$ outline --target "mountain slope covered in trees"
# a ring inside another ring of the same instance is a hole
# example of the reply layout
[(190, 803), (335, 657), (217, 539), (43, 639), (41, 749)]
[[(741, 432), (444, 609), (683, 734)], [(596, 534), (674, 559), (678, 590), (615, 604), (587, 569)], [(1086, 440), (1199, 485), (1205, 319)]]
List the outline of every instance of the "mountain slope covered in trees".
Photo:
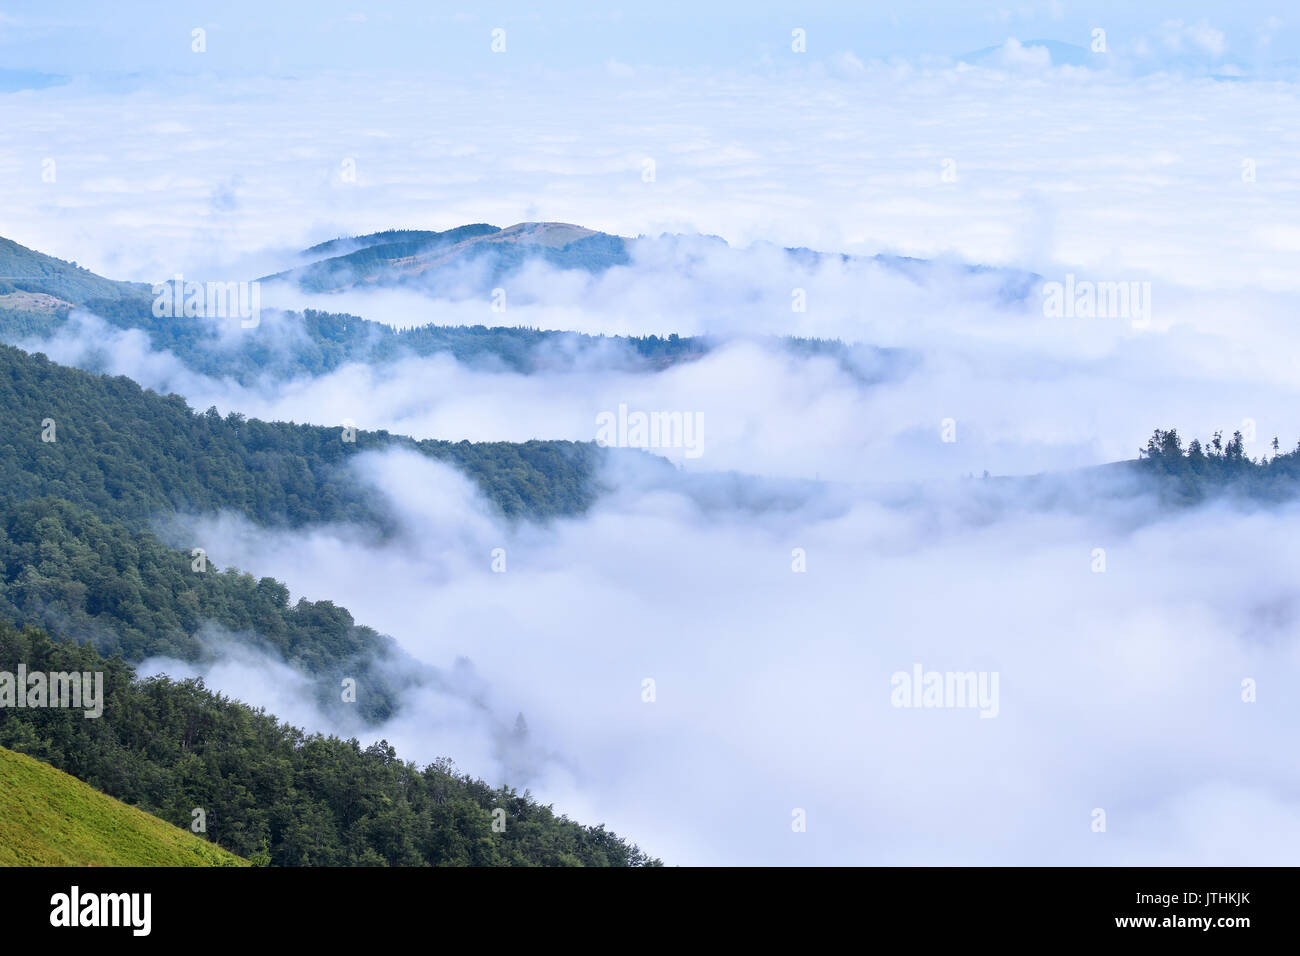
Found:
[(1155, 479), (1162, 500), (1171, 505), (1193, 505), (1215, 496), (1262, 502), (1283, 502), (1300, 497), (1300, 442), (1291, 451), (1284, 451), (1277, 437), (1273, 438), (1269, 446), (1272, 454), (1253, 459), (1246, 454), (1246, 443), (1241, 432), (1237, 431), (1225, 442), (1221, 432), (1215, 432), (1207, 443), (1193, 438), (1184, 450), (1182, 437), (1172, 429), (1156, 429), (1134, 465), (1140, 472)]
[[(218, 320), (154, 316), (154, 298), (150, 285), (112, 281), (4, 239), (0, 249), (0, 276), (7, 267), (9, 279), (0, 279), (0, 342), (37, 344), (66, 326), (77, 307), (92, 313), (118, 329), (145, 331), (154, 350), (171, 352), (190, 369), (208, 376), (233, 378), (243, 384), (324, 374), (351, 362), (380, 364), (414, 356), (449, 355), (460, 362), (524, 373), (603, 367), (651, 373), (703, 357), (724, 342), (709, 336), (611, 336), (517, 327), (451, 326), (432, 324), (402, 329), (349, 314), (315, 310), (291, 311), (265, 310), (257, 327), (224, 337)], [(464, 237), (496, 236), (489, 249), (512, 249), (518, 266), (529, 257), (521, 250), (532, 249), (564, 268), (586, 269), (582, 243), (623, 243), (622, 238), (582, 229), (577, 254), (563, 245), (505, 241), (520, 234), (480, 224), (437, 233), (406, 229), (326, 242), (306, 251), (303, 256), (342, 261), (361, 255), (380, 271), (411, 243), (420, 248), (462, 244)], [(905, 350), (859, 344), (772, 336), (759, 340), (801, 355), (811, 350), (837, 358), (849, 372), (869, 383), (900, 377), (916, 364), (918, 358)], [(823, 255), (810, 250), (788, 250), (792, 260), (813, 266)], [(919, 260), (899, 260), (908, 270), (922, 270), (926, 264)]]
[(103, 659), (89, 644), (55, 643), (37, 629), (20, 630), (0, 621), (0, 670), (24, 661), (30, 671), (103, 671), (105, 704), (100, 719), (86, 719), (80, 711), (56, 708), (0, 708), (0, 746), (33, 756), (118, 799), (180, 826), (189, 826), (194, 808), (204, 809), (209, 840), (249, 859), (264, 854), (272, 865), (538, 865), (636, 866), (659, 864), (603, 827), (577, 824), (509, 787), (495, 788), (457, 772), (448, 760), (420, 768), (402, 760), (384, 740), (364, 748), (357, 741), (307, 734), (263, 712), (206, 690), (200, 681), (139, 680), (121, 659)]
[(336, 708), (338, 680), (345, 675), (358, 681), (359, 717), (378, 722), (395, 713), (404, 679), (428, 677), (402, 658), (393, 641), (355, 622), (347, 610), (327, 601), (290, 603), (287, 588), (273, 580), (220, 569), (220, 542), (193, 542), (213, 564), (196, 571), (194, 552), (165, 547), (151, 532), (169, 516), (237, 512), (256, 524), (297, 526), (350, 521), (383, 536), (397, 526), (385, 502), (352, 472), (351, 459), (363, 451), (404, 447), (465, 470), (505, 516), (535, 519), (582, 512), (599, 492), (593, 473), (608, 449), (566, 442), (492, 443), (418, 442), (381, 432), (357, 432), (355, 442), (344, 442), (341, 430), (194, 413), (176, 396), (159, 396), (124, 378), (109, 378), (63, 367), (11, 347), (0, 347), (0, 402), (8, 424), (0, 433), (0, 615), (17, 624), (40, 624), (62, 639), (92, 640), (100, 650), (136, 663), (155, 655), (197, 661), (210, 651), (200, 636), (214, 627), (270, 652), (316, 678), (318, 703)]
[(12, 347), (0, 346), (0, 403), (10, 423), (0, 434), (0, 497), (9, 501), (44, 496), (60, 497), (132, 523), (148, 522), (161, 513), (235, 510), (260, 523), (297, 525), (350, 520), (384, 528), (388, 522), (384, 504), (353, 478), (348, 462), (363, 451), (403, 447), (458, 467), (479, 484), (488, 500), (509, 516), (541, 518), (584, 511), (598, 491), (591, 478), (603, 450), (592, 444), (536, 440), (522, 444), (416, 441), (382, 431), (356, 431), (354, 441), (343, 441), (343, 428), (263, 422), (234, 413), (222, 418), (215, 409), (194, 413), (178, 395), (160, 396), (123, 377), (109, 378), (62, 366)]
[[(392, 240), (379, 233), (362, 239), (360, 249), (319, 260), (305, 266), (267, 277), (263, 281), (280, 280), (294, 282), (302, 291), (317, 293), (339, 291), (360, 286), (391, 286), (417, 284), (443, 294), (469, 288), (483, 293), (513, 275), (529, 262), (540, 261), (553, 267), (597, 273), (630, 262), (625, 239), (566, 223), (530, 222), (501, 228), (479, 223), (444, 232), (394, 231)], [(305, 255), (332, 247), (329, 242), (306, 251)]]
[[(0, 346), (0, 403), (7, 420), (0, 442), (0, 668), (106, 670), (112, 689), (103, 719), (89, 720), (51, 709), (0, 710), (0, 744), (43, 759), (111, 795), (183, 825), (197, 805), (216, 812), (212, 838), (243, 856), (265, 852), (282, 864), (638, 864), (646, 859), (604, 830), (571, 823), (510, 790), (497, 790), (457, 774), (446, 764), (420, 770), (400, 762), (391, 747), (312, 737), (191, 683), (132, 682), (129, 662), (163, 654), (193, 661), (212, 651), (199, 632), (213, 628), (275, 655), (316, 679), (319, 704), (337, 706), (340, 674), (358, 680), (358, 716), (371, 722), (387, 719), (399, 706), (403, 683), (428, 677), (392, 643), (329, 601), (290, 601), (284, 584), (212, 566), (196, 572), (191, 554), (164, 546), (149, 529), (168, 514), (235, 511), (262, 525), (356, 522), (384, 535), (394, 527), (383, 503), (349, 473), (350, 458), (359, 451), (401, 447), (456, 465), (476, 480), (504, 515), (535, 518), (582, 511), (597, 493), (592, 474), (605, 449), (570, 443), (533, 442), (525, 445), (417, 442), (384, 433), (357, 432), (355, 443), (343, 442), (340, 430), (193, 413), (177, 396), (159, 396), (124, 378), (109, 378), (55, 365), (43, 357)], [(490, 825), (496, 808), (503, 808), (514, 831), (498, 838)], [(41, 625), (62, 640), (56, 645), (34, 630), (22, 635), (13, 625)]]
[(59, 498), (36, 498), (0, 507), (0, 618), (21, 625), (38, 625), (64, 640), (89, 640), (105, 655), (119, 654), (130, 663), (161, 656), (190, 662), (212, 659), (234, 641), (265, 652), (313, 676), (316, 706), (341, 717), (348, 708), (339, 701), (340, 680), (347, 677), (357, 681), (357, 701), (350, 707), (362, 720), (374, 723), (389, 719), (398, 709), (401, 691), (427, 674), (427, 669), (406, 657), (391, 639), (355, 622), (348, 611), (327, 600), (290, 602), (288, 589), (276, 580), (209, 565), (197, 572), (190, 553), (165, 547), (152, 533), (129, 530), (125, 525)]
[(79, 304), (92, 299), (114, 299), (137, 296), (149, 292), (149, 287), (138, 283), (120, 282), (104, 278), (77, 265), (30, 249), (8, 239), (0, 237), (0, 295), (19, 290), (46, 294), (68, 302)]

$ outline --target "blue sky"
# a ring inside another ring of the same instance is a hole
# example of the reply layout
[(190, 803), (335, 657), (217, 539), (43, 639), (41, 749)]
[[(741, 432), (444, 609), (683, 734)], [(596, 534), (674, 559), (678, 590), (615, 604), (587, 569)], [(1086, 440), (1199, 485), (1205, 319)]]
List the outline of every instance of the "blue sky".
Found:
[[(1283, 1), (1225, 5), (1211, 2), (1095, 2), (1084, 5), (1064, 0), (978, 4), (932, 0), (908, 4), (728, 2), (630, 4), (592, 10), (590, 4), (569, 2), (452, 4), (323, 2), (291, 7), (239, 0), (221, 3), (62, 3), (57, 10), (42, 2), (0, 2), (0, 69), (69, 73), (128, 72), (291, 72), (327, 68), (460, 73), (504, 66), (500, 58), (490, 59), (490, 30), (506, 29), (510, 68), (562, 71), (600, 65), (612, 60), (639, 65), (743, 70), (790, 54), (790, 32), (795, 27), (806, 29), (811, 56), (850, 51), (860, 59), (955, 57), (1017, 37), (1088, 46), (1093, 28), (1105, 28), (1110, 49), (1130, 55), (1144, 71), (1196, 63), (1207, 69), (1226, 62), (1243, 71), (1265, 70), (1300, 59), (1300, 34), (1292, 7)], [(196, 26), (207, 30), (208, 50), (202, 58), (191, 52), (190, 34)]]

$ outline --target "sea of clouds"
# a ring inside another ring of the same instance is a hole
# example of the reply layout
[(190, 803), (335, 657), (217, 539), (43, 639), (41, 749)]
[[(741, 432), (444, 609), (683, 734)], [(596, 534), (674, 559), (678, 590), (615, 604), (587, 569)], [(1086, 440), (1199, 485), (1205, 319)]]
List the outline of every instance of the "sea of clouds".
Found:
[[(847, 252), (888, 252), (1035, 268), (1056, 262), (1133, 278), (1153, 276), (1200, 288), (1295, 288), (1300, 233), (1290, 212), (1300, 175), (1293, 162), (1298, 134), (1296, 84), (1281, 79), (1228, 81), (1163, 72), (1137, 77), (1109, 69), (1018, 65), (922, 67), (907, 63), (865, 63), (843, 56), (799, 59), (755, 73), (610, 68), (598, 74), (516, 71), (507, 57), (491, 61), (496, 69), (460, 80), (325, 74), (270, 78), (174, 77), (109, 93), (91, 79), (3, 97), (7, 136), (0, 148), (0, 175), (7, 187), (0, 234), (122, 280), (161, 281), (178, 271), (240, 280), (268, 274), (313, 241), (389, 228), (447, 228), (471, 222), (567, 221), (623, 235), (705, 232), (742, 245), (758, 241)], [(55, 182), (41, 179), (45, 159), (55, 161)], [(1254, 182), (1243, 182), (1244, 161), (1253, 161)], [(655, 161), (653, 182), (644, 181), (647, 159)]]
[[(531, 791), (579, 820), (600, 820), (674, 863), (996, 863), (1097, 864), (1284, 863), (1300, 848), (1294, 763), (1281, 759), (1300, 713), (1288, 687), (1300, 674), (1294, 631), (1300, 612), (1292, 571), (1300, 560), (1300, 513), (1293, 508), (1251, 514), (1215, 507), (1162, 517), (1151, 498), (1105, 495), (1066, 507), (1024, 507), (1020, 495), (975, 482), (938, 485), (900, 500), (828, 489), (761, 511), (712, 502), (626, 474), (590, 514), (540, 527), (494, 519), (464, 478), (408, 451), (358, 459), (359, 477), (386, 492), (403, 517), (403, 537), (378, 547), (340, 529), (271, 533), (230, 515), (191, 522), (189, 541), (209, 542), (218, 559), (286, 580), (297, 596), (334, 599), (435, 668), (466, 656), (482, 683), (476, 711), (459, 696), (429, 689), (414, 693), (396, 719), (361, 736), (384, 737), (417, 762), (450, 754), (463, 769)], [(994, 717), (974, 708), (914, 709), (895, 706), (893, 674), (928, 670), (998, 674)], [(310, 712), (303, 683), (269, 682), (262, 661), (232, 658), (205, 672), (211, 683), (325, 729), (331, 722)], [(527, 718), (528, 746), (503, 750), (503, 732), (517, 711)], [(194, 667), (153, 662), (145, 672), (194, 673)], [(1259, 686), (1254, 704), (1241, 699), (1245, 679)], [(806, 812), (807, 832), (790, 829), (795, 810)], [(1098, 809), (1106, 813), (1106, 833), (1091, 830)]]
[[(596, 415), (619, 406), (702, 413), (704, 454), (695, 460), (664, 450), (691, 477), (820, 478), (777, 506), (754, 508), (745, 494), (702, 496), (633, 468), (604, 476), (612, 490), (588, 514), (543, 525), (499, 519), (460, 474), (404, 451), (359, 457), (355, 477), (388, 495), (403, 520), (399, 537), (379, 545), (344, 527), (269, 532), (232, 515), (190, 517), (185, 533), (225, 564), (285, 580), (295, 596), (334, 600), (435, 669), (472, 662), (475, 691), (420, 690), (381, 734), (412, 760), (451, 756), (464, 770), (524, 788), (584, 823), (602, 821), (670, 863), (1284, 863), (1300, 850), (1300, 775), (1285, 757), (1295, 735), (1300, 511), (1213, 506), (1164, 514), (1153, 499), (1063, 473), (1060, 502), (1025, 504), (1021, 486), (960, 477), (1062, 471), (1130, 457), (1155, 426), (1201, 435), (1253, 423), (1252, 456), (1295, 441), (1296, 143), (1296, 85), (1055, 67), (1012, 50), (989, 68), (864, 64), (851, 57), (753, 77), (611, 69), (597, 87), (550, 76), (447, 88), (343, 77), (106, 95), (77, 85), (4, 97), (13, 137), (0, 154), (0, 174), (17, 184), (0, 233), (117, 278), (157, 281), (176, 273), (248, 279), (292, 265), (295, 249), (345, 232), (549, 219), (630, 235), (701, 232), (733, 243), (647, 243), (626, 266), (593, 277), (534, 268), (511, 282), (509, 309), (390, 291), (326, 298), (270, 289), (275, 306), (342, 309), (396, 325), (486, 323), (617, 333), (710, 333), (729, 341), (705, 358), (651, 375), (592, 363), (532, 376), (432, 358), (245, 385), (197, 374), (147, 340), (82, 313), (42, 349), (59, 361), (105, 369), (225, 411), (458, 440), (594, 439)], [(1009, 304), (959, 262), (1152, 284), (1152, 321), (1048, 318), (1038, 296)], [(333, 730), (299, 679), (267, 680), (267, 662), (234, 654), (201, 670), (214, 686), (316, 728)], [(897, 708), (891, 677), (915, 667), (999, 674), (998, 710)], [(895, 378), (873, 380), (828, 358), (796, 358), (758, 335), (816, 335), (908, 350), (920, 359)], [(798, 270), (764, 242), (862, 254), (893, 252), (941, 260), (924, 283), (875, 264)], [(60, 156), (58, 183), (40, 183), (40, 156)], [(195, 673), (194, 666), (152, 661), (146, 672)], [(807, 312), (789, 310), (793, 287), (807, 290)], [(527, 741), (509, 737), (515, 713), (526, 716)], [(355, 158), (357, 183), (338, 175)]]

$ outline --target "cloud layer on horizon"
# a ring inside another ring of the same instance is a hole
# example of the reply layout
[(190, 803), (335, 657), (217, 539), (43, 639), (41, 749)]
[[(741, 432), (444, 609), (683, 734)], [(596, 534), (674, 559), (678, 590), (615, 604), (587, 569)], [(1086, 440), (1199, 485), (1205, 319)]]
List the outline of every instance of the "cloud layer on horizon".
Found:
[[(223, 559), (287, 581), (296, 596), (336, 599), (433, 667), (468, 657), (501, 713), (523, 712), (536, 748), (528, 769), (503, 764), (491, 726), (455, 718), (435, 694), (415, 695), (394, 722), (373, 730), (417, 762), (448, 755), (472, 773), (527, 788), (580, 820), (602, 821), (673, 863), (865, 863), (1212, 864), (1284, 862), (1300, 849), (1295, 768), (1280, 759), (1300, 711), (1284, 688), (1300, 676), (1300, 657), (1290, 633), (1300, 611), (1290, 573), (1299, 559), (1296, 508), (1254, 513), (1215, 506), (1158, 518), (1154, 502), (1097, 500), (1084, 510), (1027, 508), (985, 486), (979, 520), (962, 516), (971, 485), (932, 489), (901, 505), (863, 497), (759, 513), (709, 505), (624, 475), (618, 492), (587, 516), (540, 525), (508, 525), (490, 517), (467, 483), (443, 466), (405, 451), (358, 460), (362, 477), (385, 491), (404, 517), (401, 540), (366, 546), (340, 528), (271, 533), (230, 516), (196, 520), (189, 531)], [(919, 664), (927, 670), (998, 672), (1001, 684), (996, 719), (970, 709), (915, 710), (893, 706), (891, 676)], [(226, 662), (208, 675), (224, 690), (273, 708), (287, 704), (311, 726), (330, 730), (286, 684), (270, 687), (255, 666)], [(1258, 681), (1259, 702), (1242, 703), (1241, 681)], [(796, 807), (809, 814), (806, 835), (789, 828)], [(1095, 808), (1108, 813), (1105, 834), (1090, 831)], [(492, 548), (506, 551), (506, 572), (492, 571)], [(805, 551), (807, 572), (792, 572), (792, 549)], [(1096, 547), (1106, 549), (1106, 573), (1094, 573)], [(656, 701), (641, 698), (644, 679), (655, 680)]]
[[(1151, 276), (1191, 287), (1296, 289), (1294, 207), (1300, 175), (1292, 161), (1299, 113), (1295, 82), (1254, 80), (1228, 82), (1169, 73), (1142, 77), (1063, 66), (1033, 73), (966, 65), (929, 68), (873, 62), (840, 76), (815, 61), (767, 76), (657, 71), (592, 78), (504, 74), (474, 86), (427, 88), (428, 80), (319, 74), (287, 81), (250, 79), (214, 86), (192, 80), (115, 95), (76, 85), (4, 96), (9, 135), (0, 153), (0, 176), (10, 187), (0, 234), (116, 277), (152, 281), (179, 271), (245, 279), (275, 271), (311, 241), (393, 227), (444, 228), (471, 222), (568, 221), (625, 235), (691, 232), (720, 235), (740, 245), (759, 240), (839, 252), (889, 252), (1031, 268), (1082, 267), (1118, 279)], [(41, 181), (46, 159), (55, 161), (55, 182)], [(355, 162), (355, 184), (344, 175), (344, 161)], [(644, 181), (647, 159), (654, 162), (654, 182)]]

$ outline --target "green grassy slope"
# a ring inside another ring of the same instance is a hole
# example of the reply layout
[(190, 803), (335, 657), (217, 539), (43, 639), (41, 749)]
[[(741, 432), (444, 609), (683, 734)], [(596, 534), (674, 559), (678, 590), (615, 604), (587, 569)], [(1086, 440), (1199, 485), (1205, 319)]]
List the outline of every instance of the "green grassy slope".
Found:
[(197, 836), (107, 796), (63, 772), (26, 755), (0, 748), (0, 866), (247, 866), (249, 862)]

